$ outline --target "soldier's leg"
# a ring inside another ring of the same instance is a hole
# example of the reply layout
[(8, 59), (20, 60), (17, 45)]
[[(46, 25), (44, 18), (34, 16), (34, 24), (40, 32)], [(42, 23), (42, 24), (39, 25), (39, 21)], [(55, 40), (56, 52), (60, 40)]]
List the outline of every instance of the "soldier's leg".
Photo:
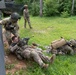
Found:
[(41, 66), (39, 67), (46, 68), (48, 67), (48, 64), (45, 64), (40, 57), (37, 52), (33, 51), (31, 51), (31, 55), (36, 62)]
[(72, 54), (74, 54), (74, 50), (69, 46), (67, 44), (64, 48), (65, 52), (68, 54), (74, 55)]
[(45, 56), (42, 52), (38, 52), (39, 55), (44, 62), (48, 62), (53, 63), (54, 60), (56, 56), (55, 55), (54, 53), (51, 57)]
[(11, 37), (11, 33), (8, 31), (6, 31), (5, 33), (6, 41), (7, 39), (9, 46), (12, 42)]
[(24, 19), (24, 28), (26, 28), (26, 25), (27, 21), (28, 20)]
[(39, 56), (38, 53), (33, 50), (31, 50), (29, 48), (25, 49), (22, 53), (23, 57), (26, 59), (30, 59), (32, 57), (36, 63), (37, 62), (41, 67), (48, 67), (48, 65), (43, 62)]
[(33, 51), (31, 51), (31, 55), (36, 62), (37, 62), (41, 67), (44, 63), (39, 56), (37, 52)]
[(39, 55), (44, 62), (49, 62), (50, 60), (50, 58), (49, 57), (44, 55), (44, 54), (41, 53), (43, 52), (38, 52)]
[(72, 56), (74, 54), (74, 50), (69, 46), (68, 45), (68, 50)]
[(30, 20), (31, 19), (27, 18), (28, 24), (30, 28), (31, 29), (32, 29), (31, 22), (30, 24)]

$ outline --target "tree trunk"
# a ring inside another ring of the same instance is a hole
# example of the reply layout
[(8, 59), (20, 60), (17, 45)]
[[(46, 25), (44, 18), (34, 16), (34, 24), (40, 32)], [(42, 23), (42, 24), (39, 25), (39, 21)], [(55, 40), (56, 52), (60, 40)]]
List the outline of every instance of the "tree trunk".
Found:
[(43, 5), (42, 7), (43, 1), (44, 0), (40, 0), (40, 16), (42, 17), (43, 14), (42, 13)]
[(72, 0), (72, 4), (71, 15), (74, 15), (74, 6), (75, 0)]

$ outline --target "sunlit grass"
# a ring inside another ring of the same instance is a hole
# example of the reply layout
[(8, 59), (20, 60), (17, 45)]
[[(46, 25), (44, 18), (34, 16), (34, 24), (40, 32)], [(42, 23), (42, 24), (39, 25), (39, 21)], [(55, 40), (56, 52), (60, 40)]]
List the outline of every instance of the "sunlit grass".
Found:
[[(31, 38), (29, 42), (30, 45), (33, 41), (34, 42), (43, 46), (50, 45), (51, 42), (55, 40), (60, 39), (60, 37), (63, 37), (67, 40), (69, 40), (73, 38), (74, 39), (76, 39), (76, 16), (74, 17), (65, 18), (55, 17), (41, 17), (43, 18), (37, 17), (30, 17), (32, 28), (33, 26), (33, 29), (29, 29), (28, 24), (26, 30), (23, 25), (24, 23), (23, 16), (19, 22), (20, 29), (19, 33), (21, 37), (28, 37), (26, 36), (30, 37), (34, 35), (35, 36)], [(57, 56), (55, 61), (53, 65), (50, 65), (48, 69), (41, 69), (38, 64), (34, 62), (32, 63), (30, 62), (29, 64), (31, 63), (33, 65), (31, 66), (29, 65), (28, 67), (26, 71), (24, 70), (22, 70), (18, 72), (19, 74), (14, 73), (16, 74), (14, 75), (76, 75), (76, 55), (71, 56), (65, 55), (63, 56)]]

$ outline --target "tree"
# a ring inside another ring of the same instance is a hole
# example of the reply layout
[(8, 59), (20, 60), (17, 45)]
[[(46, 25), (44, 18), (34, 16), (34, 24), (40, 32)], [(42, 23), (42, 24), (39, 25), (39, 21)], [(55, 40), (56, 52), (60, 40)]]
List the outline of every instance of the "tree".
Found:
[(40, 0), (40, 16), (42, 16), (43, 5), (41, 4), (43, 4), (43, 0)]
[(72, 0), (72, 4), (71, 15), (75, 14), (74, 13), (74, 8), (75, 0)]

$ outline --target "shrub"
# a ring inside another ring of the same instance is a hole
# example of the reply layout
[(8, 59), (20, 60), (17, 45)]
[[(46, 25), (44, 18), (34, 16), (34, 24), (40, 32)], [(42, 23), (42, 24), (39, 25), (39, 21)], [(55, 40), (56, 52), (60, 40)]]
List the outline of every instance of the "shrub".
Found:
[(58, 10), (58, 5), (57, 0), (45, 0), (44, 2), (44, 6), (43, 10), (44, 16), (53, 16), (59, 13)]
[(32, 4), (31, 12), (32, 16), (38, 16), (39, 14), (39, 3), (34, 1)]
[(66, 11), (65, 11), (61, 13), (61, 17), (66, 18), (70, 16), (70, 14)]

